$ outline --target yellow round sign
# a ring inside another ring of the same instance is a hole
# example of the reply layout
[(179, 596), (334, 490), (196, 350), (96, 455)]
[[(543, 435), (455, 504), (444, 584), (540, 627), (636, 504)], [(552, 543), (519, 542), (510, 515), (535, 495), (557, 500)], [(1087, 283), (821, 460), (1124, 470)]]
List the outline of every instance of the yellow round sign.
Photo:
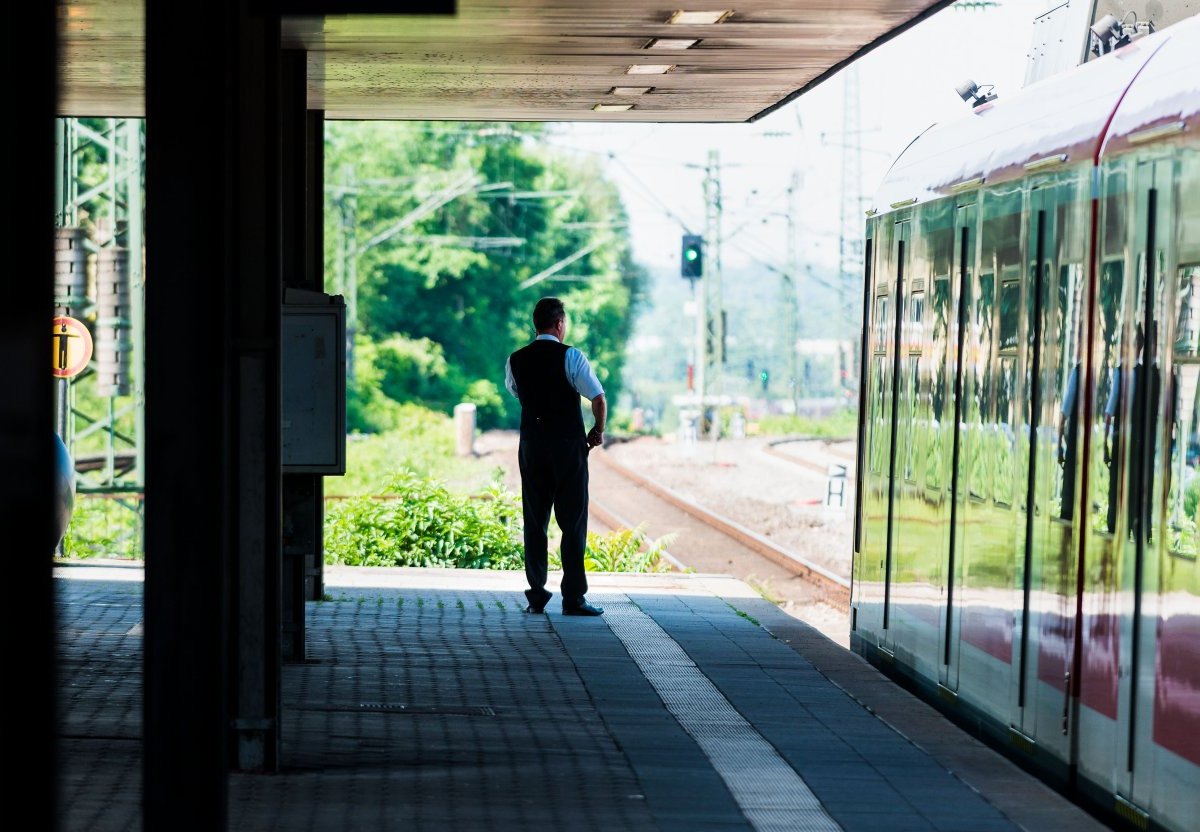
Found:
[(93, 341), (90, 333), (84, 324), (77, 319), (65, 316), (58, 316), (53, 319), (53, 376), (60, 378), (69, 378), (81, 373), (93, 355)]

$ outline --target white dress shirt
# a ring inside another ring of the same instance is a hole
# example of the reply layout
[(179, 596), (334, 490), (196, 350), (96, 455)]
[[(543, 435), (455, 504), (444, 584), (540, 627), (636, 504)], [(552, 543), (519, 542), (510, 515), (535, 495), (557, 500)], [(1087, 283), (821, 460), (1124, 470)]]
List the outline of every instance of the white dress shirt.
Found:
[[(605, 392), (589, 362), (582, 352), (574, 347), (569, 347), (565, 354), (565, 369), (568, 382), (584, 398), (592, 400)], [(506, 360), (506, 387), (513, 396), (519, 398), (517, 387), (512, 373), (510, 360)], [(550, 334), (539, 334), (535, 340), (549, 340), (558, 342), (558, 338)]]

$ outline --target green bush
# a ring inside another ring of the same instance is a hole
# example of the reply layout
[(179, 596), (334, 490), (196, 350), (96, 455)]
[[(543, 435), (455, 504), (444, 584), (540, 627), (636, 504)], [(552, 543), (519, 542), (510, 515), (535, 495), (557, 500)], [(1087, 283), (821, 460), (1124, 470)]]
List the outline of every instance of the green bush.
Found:
[(409, 566), (508, 569), (523, 568), (523, 551), (520, 539), (520, 506), (515, 496), (496, 483), (479, 499), (452, 494), (439, 482), (406, 470), (398, 474), (379, 497), (359, 497), (333, 503), (327, 511), (325, 525), (326, 563), (362, 566)]
[(585, 567), (588, 571), (611, 572), (653, 573), (670, 571), (670, 566), (663, 556), (667, 545), (674, 539), (675, 535), (666, 535), (651, 544), (640, 525), (634, 529), (622, 529), (602, 535), (589, 531), (585, 556)]
[[(394, 478), (381, 495), (353, 497), (328, 503), (325, 521), (325, 555), (327, 563), (360, 566), (410, 566), (523, 570), (522, 513), (519, 498), (497, 481), (476, 497), (453, 494), (439, 481), (406, 469)], [(663, 556), (672, 534), (651, 544), (641, 527), (602, 534), (588, 533), (585, 568), (590, 571), (621, 572), (665, 572), (671, 569)], [(550, 552), (550, 569), (561, 568), (560, 552)]]
[(1196, 520), (1197, 508), (1200, 503), (1200, 477), (1194, 477), (1186, 488), (1184, 496), (1184, 514), (1189, 519)]
[(133, 495), (116, 499), (77, 493), (69, 526), (63, 540), (63, 552), (66, 557), (76, 559), (93, 557), (142, 559), (143, 555), (141, 537), (142, 502)]

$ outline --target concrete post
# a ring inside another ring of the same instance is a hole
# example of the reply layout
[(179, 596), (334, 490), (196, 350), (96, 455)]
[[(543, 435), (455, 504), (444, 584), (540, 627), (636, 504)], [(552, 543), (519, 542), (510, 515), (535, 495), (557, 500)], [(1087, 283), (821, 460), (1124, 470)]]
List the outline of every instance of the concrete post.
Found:
[(454, 407), (456, 438), (456, 452), (458, 456), (470, 456), (474, 454), (474, 444), (476, 425), (476, 405), (472, 403), (460, 403)]

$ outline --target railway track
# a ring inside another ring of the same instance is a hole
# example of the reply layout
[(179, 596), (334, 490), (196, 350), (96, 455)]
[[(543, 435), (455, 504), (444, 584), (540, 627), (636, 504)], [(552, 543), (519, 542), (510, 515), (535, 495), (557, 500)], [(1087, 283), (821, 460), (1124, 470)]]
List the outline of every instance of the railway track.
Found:
[(590, 496), (592, 518), (605, 528), (640, 526), (653, 539), (668, 533), (678, 535), (670, 544), (670, 559), (677, 568), (690, 568), (696, 571), (731, 574), (746, 581), (776, 601), (803, 604), (821, 602), (847, 614), (849, 607), (849, 581), (720, 514), (619, 463), (607, 452), (592, 453)]

